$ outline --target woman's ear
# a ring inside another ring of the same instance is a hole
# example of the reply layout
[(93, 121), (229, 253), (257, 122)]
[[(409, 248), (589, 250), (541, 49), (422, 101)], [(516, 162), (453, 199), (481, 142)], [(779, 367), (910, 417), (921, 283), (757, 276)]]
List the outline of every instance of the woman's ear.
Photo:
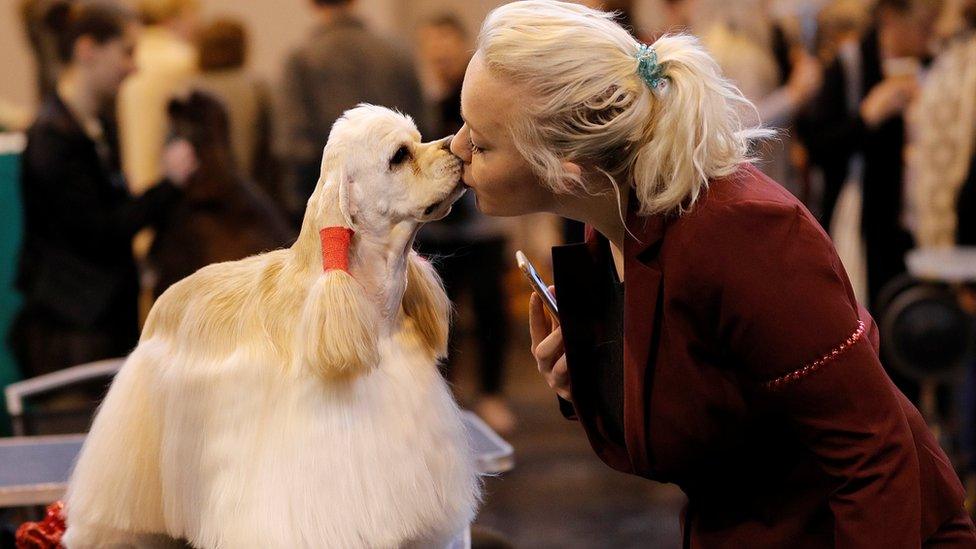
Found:
[(446, 359), (450, 322), (450, 303), (439, 276), (433, 266), (414, 252), (410, 252), (407, 271), (407, 284), (402, 303), (404, 313), (413, 320), (424, 344), (436, 359)]
[(576, 163), (568, 161), (562, 162), (562, 166), (565, 172), (566, 173), (573, 178), (579, 180), (582, 178), (582, 173), (583, 171), (580, 165)]

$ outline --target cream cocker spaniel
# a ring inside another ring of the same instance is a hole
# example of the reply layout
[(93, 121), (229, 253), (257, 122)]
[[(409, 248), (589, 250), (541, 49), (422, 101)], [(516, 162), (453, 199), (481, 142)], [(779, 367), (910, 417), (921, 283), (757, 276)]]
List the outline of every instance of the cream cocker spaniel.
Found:
[(465, 189), (460, 182), (461, 162), (448, 151), (448, 139), (423, 144), (411, 119), (383, 108), (362, 104), (336, 121), (324, 151), (320, 178), (307, 207), (300, 236), (293, 247), (204, 268), (170, 288), (153, 307), (138, 345), (119, 373), (99, 411), (72, 476), (66, 498), (67, 531), (64, 542), (68, 548), (167, 545), (180, 538), (199, 548), (442, 547), (473, 520), (480, 494), (480, 483), (456, 403), (436, 366), (446, 351), (450, 305), (434, 269), (411, 250), (414, 237), (424, 222), (444, 217)]

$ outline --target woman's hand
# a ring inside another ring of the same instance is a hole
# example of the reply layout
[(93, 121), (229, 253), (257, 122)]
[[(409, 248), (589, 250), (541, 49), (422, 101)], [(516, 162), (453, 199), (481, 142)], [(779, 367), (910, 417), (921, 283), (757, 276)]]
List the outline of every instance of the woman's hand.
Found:
[[(530, 297), (529, 318), (531, 343), (531, 351), (536, 360), (538, 369), (550, 387), (560, 398), (572, 402), (568, 370), (561, 330), (557, 318), (550, 319), (543, 307), (542, 300), (534, 291)], [(554, 286), (549, 286), (550, 293), (554, 293)]]
[(793, 62), (791, 70), (786, 86), (795, 107), (798, 108), (804, 105), (818, 93), (822, 83), (822, 68), (815, 57), (798, 48), (792, 57)]
[(165, 177), (178, 187), (184, 187), (191, 176), (195, 173), (199, 166), (199, 162), (193, 147), (186, 139), (178, 139), (166, 145), (162, 156), (163, 169)]
[(898, 76), (887, 78), (873, 87), (862, 102), (860, 106), (860, 114), (866, 125), (873, 128), (879, 125), (891, 117), (902, 114), (917, 94), (919, 89), (918, 81), (913, 77)]

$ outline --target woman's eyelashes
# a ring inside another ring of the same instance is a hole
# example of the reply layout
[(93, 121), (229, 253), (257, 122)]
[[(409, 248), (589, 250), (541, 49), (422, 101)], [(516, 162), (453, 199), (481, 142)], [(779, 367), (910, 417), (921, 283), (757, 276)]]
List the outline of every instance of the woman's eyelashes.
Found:
[(468, 141), (472, 154), (478, 154), (483, 153), (484, 149), (474, 144), (474, 143), (469, 136)]

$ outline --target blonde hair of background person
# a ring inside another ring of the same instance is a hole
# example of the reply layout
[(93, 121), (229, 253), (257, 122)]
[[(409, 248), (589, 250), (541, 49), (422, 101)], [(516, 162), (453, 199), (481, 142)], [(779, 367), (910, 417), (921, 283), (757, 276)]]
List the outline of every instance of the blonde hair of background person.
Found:
[[(653, 90), (637, 75), (635, 53), (639, 43), (607, 14), (574, 4), (560, 2), (528, 1), (508, 5), (491, 13), (484, 23), (473, 63), (480, 64), (525, 89), (518, 119), (508, 120), (512, 144), (551, 191), (571, 195), (594, 191), (585, 184), (580, 164), (563, 161), (569, 159), (597, 166), (624, 200), (620, 182), (635, 188), (642, 215), (684, 211), (692, 206), (711, 178), (729, 175), (748, 158), (750, 140), (770, 135), (769, 131), (743, 126), (741, 113), (753, 107), (734, 86), (722, 77), (716, 64), (691, 35), (664, 36), (653, 44), (667, 80)], [(470, 137), (471, 128), (466, 124), (455, 139), (455, 148)], [(558, 10), (560, 18), (549, 21), (552, 11)]]

